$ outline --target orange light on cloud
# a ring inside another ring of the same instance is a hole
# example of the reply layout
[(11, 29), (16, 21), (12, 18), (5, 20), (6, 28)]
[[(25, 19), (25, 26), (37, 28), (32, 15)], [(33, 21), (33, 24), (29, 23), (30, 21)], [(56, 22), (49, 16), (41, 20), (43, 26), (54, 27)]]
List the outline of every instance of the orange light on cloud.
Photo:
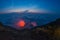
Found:
[(22, 28), (25, 26), (25, 21), (24, 20), (20, 20), (17, 25)]
[(31, 23), (34, 27), (38, 25), (37, 24), (36, 22), (31, 22)]

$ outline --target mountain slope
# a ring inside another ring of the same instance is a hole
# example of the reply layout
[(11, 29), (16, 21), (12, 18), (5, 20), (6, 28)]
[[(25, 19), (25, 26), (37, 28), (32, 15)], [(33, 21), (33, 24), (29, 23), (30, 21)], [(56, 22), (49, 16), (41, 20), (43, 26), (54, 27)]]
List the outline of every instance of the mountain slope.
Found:
[[(60, 26), (59, 22), (60, 24), (60, 19), (57, 19), (57, 20), (47, 24), (40, 26), (38, 26), (34, 28), (30, 29), (18, 30), (12, 28), (8, 26), (3, 25), (0, 21), (0, 39), (3, 40), (60, 40)], [(5, 27), (4, 28), (4, 26), (5, 26)]]
[[(48, 35), (48, 38), (50, 38), (48, 40), (60, 40), (60, 19), (58, 19), (50, 23), (41, 26), (37, 26), (36, 28), (34, 28), (35, 34), (37, 32), (37, 33), (40, 33), (38, 35), (44, 35), (45, 34), (45, 35)], [(41, 32), (42, 31), (42, 32)], [(46, 33), (46, 34), (45, 33)]]

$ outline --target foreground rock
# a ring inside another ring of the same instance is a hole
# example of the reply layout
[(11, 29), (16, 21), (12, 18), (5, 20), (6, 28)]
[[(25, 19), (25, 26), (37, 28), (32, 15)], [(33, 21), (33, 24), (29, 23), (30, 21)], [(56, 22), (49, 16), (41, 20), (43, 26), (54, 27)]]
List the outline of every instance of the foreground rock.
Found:
[(55, 21), (41, 26), (38, 26), (34, 28), (30, 29), (18, 30), (15, 29), (8, 26), (3, 25), (0, 21), (0, 40), (60, 40), (60, 19), (58, 19)]

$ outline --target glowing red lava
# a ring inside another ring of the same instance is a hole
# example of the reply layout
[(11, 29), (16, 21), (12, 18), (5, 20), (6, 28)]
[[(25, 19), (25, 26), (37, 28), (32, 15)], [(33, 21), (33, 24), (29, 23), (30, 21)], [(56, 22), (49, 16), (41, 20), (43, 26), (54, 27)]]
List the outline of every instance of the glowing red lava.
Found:
[(20, 20), (17, 25), (22, 28), (25, 26), (25, 21), (24, 20)]

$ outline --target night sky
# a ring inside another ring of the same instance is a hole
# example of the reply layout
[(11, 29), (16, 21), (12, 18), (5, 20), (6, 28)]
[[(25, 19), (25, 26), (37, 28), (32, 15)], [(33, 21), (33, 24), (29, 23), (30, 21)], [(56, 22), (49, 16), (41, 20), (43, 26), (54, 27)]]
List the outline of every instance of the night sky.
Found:
[(48, 11), (49, 12), (60, 13), (60, 0), (0, 0), (0, 13), (3, 12), (8, 12), (6, 11), (11, 12), (16, 12), (28, 10), (39, 11), (44, 11), (42, 12)]

